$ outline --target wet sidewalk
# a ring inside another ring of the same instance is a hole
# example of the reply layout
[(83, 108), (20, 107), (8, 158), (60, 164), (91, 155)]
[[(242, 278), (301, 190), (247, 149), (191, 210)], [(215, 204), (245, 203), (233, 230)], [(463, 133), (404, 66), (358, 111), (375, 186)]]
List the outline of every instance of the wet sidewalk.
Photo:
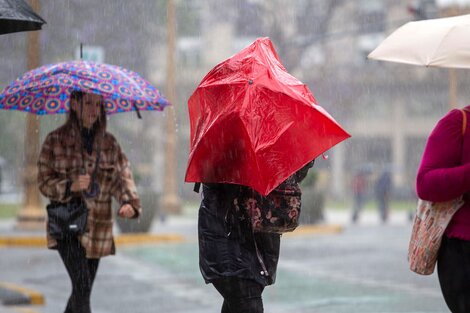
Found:
[[(0, 273), (0, 313), (22, 312), (27, 313), (47, 312), (40, 309), (49, 306), (46, 302), (51, 302), (51, 296), (44, 292), (47, 281), (39, 289), (34, 280), (34, 275), (40, 273), (53, 273), (55, 268), (62, 276), (68, 280), (62, 264), (56, 252), (46, 249), (45, 231), (27, 231), (15, 229), (16, 221), (12, 219), (0, 219), (0, 265), (2, 269)], [(115, 239), (118, 249), (128, 246), (152, 244), (153, 245), (183, 242), (194, 236), (195, 221), (191, 218), (184, 217), (170, 218), (165, 224), (155, 220), (149, 233), (141, 234), (121, 234), (115, 226)], [(62, 309), (56, 308), (50, 311), (62, 312)], [(70, 288), (65, 284), (64, 289)]]
[[(215, 312), (220, 311), (221, 298), (212, 287), (204, 284), (199, 272), (197, 262), (197, 226), (194, 216), (169, 217), (164, 224), (157, 220), (153, 223), (151, 232), (144, 236), (178, 236), (181, 241), (140, 242), (136, 240), (130, 243), (120, 242), (117, 256), (102, 258), (92, 298), (92, 305), (95, 313), (162, 312)], [(9, 283), (38, 293), (44, 298), (44, 305), (33, 304), (20, 307), (0, 306), (0, 313), (24, 312), (33, 313), (53, 313), (62, 312), (70, 292), (70, 284), (62, 263), (56, 252), (39, 245), (33, 246), (3, 245), (0, 249), (0, 283)], [(328, 238), (334, 239), (346, 229), (374, 229), (381, 226), (376, 212), (365, 212), (357, 225), (349, 225), (349, 211), (327, 210), (326, 222), (321, 225), (299, 227), (294, 233), (285, 236), (283, 245), (287, 251), (305, 240), (314, 247)], [(286, 310), (291, 304), (283, 309), (283, 299), (276, 295), (283, 287), (285, 283), (291, 284), (288, 289), (297, 284), (286, 277), (281, 277), (275, 288), (268, 288), (267, 299), (275, 299), (272, 305), (268, 304), (269, 312), (311, 312), (294, 307)], [(22, 237), (42, 237), (42, 233), (13, 231), (14, 221), (0, 221), (0, 240), (6, 236)], [(406, 213), (397, 212), (392, 215), (387, 229), (406, 229), (409, 224)], [(290, 269), (292, 262), (304, 262), (302, 252), (297, 256), (281, 256), (280, 268)], [(315, 275), (325, 275), (319, 269), (308, 265), (301, 265), (312, 269)]]

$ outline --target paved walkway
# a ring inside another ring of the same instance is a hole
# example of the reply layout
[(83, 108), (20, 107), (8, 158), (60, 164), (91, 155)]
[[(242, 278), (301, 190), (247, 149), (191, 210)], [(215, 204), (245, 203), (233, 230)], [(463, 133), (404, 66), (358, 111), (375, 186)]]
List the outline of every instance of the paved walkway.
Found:
[[(214, 312), (218, 310), (220, 298), (210, 286), (201, 285), (201, 278), (197, 268), (197, 243), (197, 226), (194, 217), (170, 217), (165, 223), (154, 222), (150, 233), (130, 241), (120, 241), (117, 256), (102, 259), (92, 302), (96, 313), (141, 312)], [(31, 300), (35, 292), (42, 296), (45, 303), (20, 307), (0, 306), (0, 313), (60, 313), (68, 296), (69, 282), (60, 259), (55, 252), (46, 250), (42, 244), (29, 246), (4, 243), (3, 249), (0, 245), (0, 298), (2, 289), (10, 291), (18, 287), (19, 294), (27, 294)], [(350, 226), (349, 211), (327, 210), (325, 224), (309, 227), (302, 227), (285, 237), (299, 238), (307, 238), (319, 234), (335, 234)], [(21, 232), (14, 230), (14, 220), (0, 220), (0, 244), (3, 238), (22, 238), (26, 240), (43, 238), (43, 232)], [(371, 227), (380, 225), (377, 212), (364, 211), (357, 225), (352, 228)], [(390, 227), (407, 227), (409, 224), (407, 212), (393, 212), (389, 222)], [(107, 294), (115, 294), (121, 301), (111, 303)], [(176, 236), (181, 243), (176, 245), (174, 240), (160, 240)], [(152, 249), (145, 248), (142, 243), (152, 243)], [(159, 238), (159, 242), (151, 242), (147, 238)], [(138, 302), (139, 310), (131, 306)], [(12, 284), (7, 289), (2, 283)], [(283, 266), (289, 264), (287, 257)], [(169, 246), (164, 242), (173, 242)], [(269, 292), (266, 297), (272, 297)]]

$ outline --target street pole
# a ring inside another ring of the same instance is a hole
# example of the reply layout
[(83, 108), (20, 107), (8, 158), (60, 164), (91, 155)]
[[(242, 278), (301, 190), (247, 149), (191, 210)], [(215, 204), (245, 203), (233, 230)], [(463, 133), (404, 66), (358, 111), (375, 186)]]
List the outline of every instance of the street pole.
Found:
[[(38, 188), (37, 179), (37, 167), (36, 163), (39, 155), (39, 121), (37, 116), (32, 114), (27, 114), (26, 117), (25, 153), (25, 162), (22, 175), (24, 190), (24, 203), (17, 217), (16, 228), (32, 230), (39, 229), (44, 229), (45, 211), (42, 207), (41, 199)], [(27, 66), (29, 70), (36, 68), (40, 65), (39, 31), (32, 31), (28, 33), (27, 52)], [(39, 0), (30, 0), (31, 8), (36, 12), (40, 12), (40, 5)]]
[(453, 109), (457, 107), (458, 95), (457, 96), (458, 90), (458, 83), (457, 70), (454, 68), (450, 68), (448, 71), (449, 76), (448, 81), (448, 93), (449, 93), (448, 97), (449, 105), (449, 109)]
[[(457, 107), (458, 97), (458, 82), (457, 69), (451, 67), (448, 71), (448, 93), (449, 109), (453, 109)], [(447, 2), (441, 5), (440, 13), (441, 17), (447, 17), (456, 16), (462, 14), (468, 14), (469, 10), (468, 6), (470, 5), (470, 1), (466, 1), (469, 3), (465, 7), (461, 8), (459, 3), (455, 1)]]
[(176, 111), (175, 72), (176, 37), (176, 20), (174, 0), (167, 0), (167, 59), (166, 96), (172, 105), (165, 108), (166, 114), (166, 134), (164, 167), (164, 180), (163, 193), (160, 204), (162, 211), (168, 214), (176, 214), (181, 213), (181, 204), (178, 196), (177, 183), (177, 162), (176, 147), (177, 143), (176, 128)]

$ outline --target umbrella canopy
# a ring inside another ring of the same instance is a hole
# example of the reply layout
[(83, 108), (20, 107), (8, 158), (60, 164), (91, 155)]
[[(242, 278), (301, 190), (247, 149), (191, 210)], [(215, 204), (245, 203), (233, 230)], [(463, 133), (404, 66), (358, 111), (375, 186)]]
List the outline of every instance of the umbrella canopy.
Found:
[(0, 0), (0, 34), (4, 34), (23, 31), (28, 31), (37, 30), (41, 29), (42, 25), (46, 23), (39, 15), (35, 13), (29, 5), (23, 0)]
[(336, 144), (349, 137), (346, 131), (321, 107), (316, 104), (313, 96), (308, 87), (289, 74), (282, 65), (269, 38), (261, 38), (234, 56), (219, 64), (205, 76), (188, 101), (191, 133), (191, 146), (185, 180), (189, 182), (215, 182), (239, 184), (249, 186), (265, 195), (306, 164)]
[(455, 68), (470, 68), (470, 40), (468, 40), (470, 32), (470, 15), (464, 15), (453, 17), (410, 22), (402, 26), (396, 30), (389, 36), (374, 50), (369, 54), (368, 58), (372, 59), (417, 65), (438, 67)]
[(102, 95), (104, 99), (104, 104), (107, 114), (140, 110), (161, 110), (170, 103), (161, 96), (156, 88), (136, 73), (127, 69), (118, 66), (81, 60), (78, 60), (48, 65), (31, 70), (8, 85), (0, 95), (0, 109), (11, 110), (18, 110), (41, 115), (63, 113), (68, 112), (70, 95), (74, 90)]

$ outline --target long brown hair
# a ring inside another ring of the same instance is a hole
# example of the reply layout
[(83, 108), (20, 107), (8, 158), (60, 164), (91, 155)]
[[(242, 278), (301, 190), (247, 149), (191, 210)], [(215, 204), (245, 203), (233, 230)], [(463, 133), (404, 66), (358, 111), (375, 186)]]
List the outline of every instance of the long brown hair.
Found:
[[(74, 90), (70, 96), (70, 102), (69, 106), (70, 106), (68, 117), (66, 123), (70, 125), (79, 130), (82, 128), (81, 122), (76, 112), (72, 109), (71, 105), (72, 99), (78, 102), (82, 101), (83, 97), (85, 93), (81, 91)], [(106, 117), (106, 113), (103, 102), (103, 98), (101, 95), (100, 115), (96, 122), (94, 123), (92, 127), (96, 135), (100, 134), (103, 135), (106, 130), (107, 122)]]

